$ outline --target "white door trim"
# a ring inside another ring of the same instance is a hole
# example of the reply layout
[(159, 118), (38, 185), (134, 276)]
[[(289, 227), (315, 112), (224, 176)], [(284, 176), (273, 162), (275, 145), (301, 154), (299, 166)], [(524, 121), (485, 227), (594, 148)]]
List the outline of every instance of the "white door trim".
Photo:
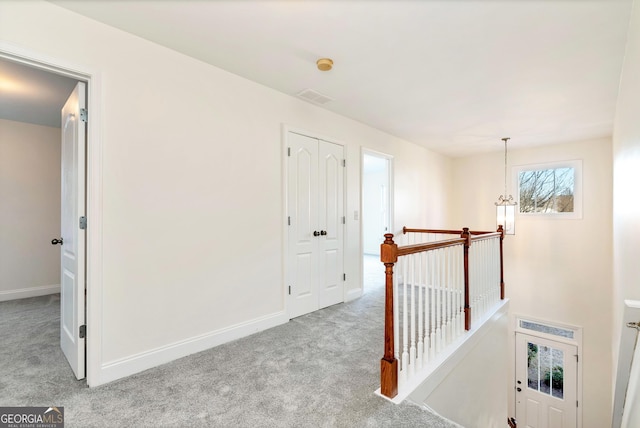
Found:
[(102, 181), (102, 144), (100, 128), (102, 99), (101, 94), (101, 77), (98, 71), (85, 66), (70, 63), (62, 59), (52, 57), (4, 42), (0, 42), (0, 57), (29, 66), (86, 82), (87, 88), (89, 120), (87, 128), (86, 177), (86, 190), (87, 194), (86, 205), (88, 224), (86, 235), (86, 261), (87, 311), (86, 317), (87, 331), (87, 341), (86, 378), (88, 386), (96, 386), (105, 382), (101, 379), (102, 287)]
[[(289, 146), (288, 135), (290, 132), (313, 138), (335, 144), (343, 147), (343, 154), (348, 167), (349, 164), (348, 153), (346, 144), (332, 137), (294, 127), (282, 123), (282, 197), (283, 201), (282, 214), (283, 223), (282, 230), (283, 249), (282, 253), (283, 265), (283, 307), (288, 320), (290, 317), (290, 312), (288, 295), (290, 282), (288, 254), (290, 250), (288, 236), (288, 165), (288, 154), (287, 150)], [(348, 285), (351, 279), (354, 275), (349, 275), (349, 267), (345, 261), (349, 258), (346, 255), (348, 228), (348, 222), (344, 225), (343, 244), (343, 250), (342, 254), (344, 271), (347, 273), (347, 279), (344, 283), (343, 288), (343, 302), (347, 301)], [(346, 217), (347, 203), (347, 185), (348, 175), (345, 171), (343, 186), (343, 207)]]
[[(574, 325), (558, 323), (516, 314), (514, 314), (514, 338), (519, 333), (576, 346), (578, 354), (576, 396), (579, 403), (576, 415), (576, 428), (582, 428), (583, 424), (583, 380), (583, 357), (582, 352), (583, 332), (583, 328)], [(563, 329), (571, 330), (575, 333), (573, 338), (567, 338), (523, 328), (519, 325), (521, 320), (558, 328)], [(517, 344), (514, 339), (514, 361), (513, 359), (514, 381), (517, 375), (516, 371), (516, 362), (517, 354), (516, 350)], [(515, 411), (517, 398), (514, 395), (513, 405)]]
[[(363, 210), (363, 201), (364, 171), (364, 156), (367, 155), (385, 159), (389, 161), (388, 177), (389, 191), (389, 198), (388, 202), (389, 208), (389, 215), (388, 219), (389, 227), (388, 232), (396, 234), (393, 229), (394, 225), (394, 156), (384, 153), (363, 147), (361, 148), (360, 165), (360, 213), (362, 218)], [(363, 255), (363, 238), (362, 221), (360, 221), (360, 254)]]

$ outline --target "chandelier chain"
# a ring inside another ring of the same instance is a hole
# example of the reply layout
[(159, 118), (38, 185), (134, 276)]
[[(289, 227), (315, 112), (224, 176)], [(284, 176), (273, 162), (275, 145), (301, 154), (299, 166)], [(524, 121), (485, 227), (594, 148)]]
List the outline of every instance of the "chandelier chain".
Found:
[(507, 137), (502, 139), (504, 142), (505, 149), (504, 158), (504, 198), (506, 199), (508, 198), (507, 193), (507, 143), (510, 138)]

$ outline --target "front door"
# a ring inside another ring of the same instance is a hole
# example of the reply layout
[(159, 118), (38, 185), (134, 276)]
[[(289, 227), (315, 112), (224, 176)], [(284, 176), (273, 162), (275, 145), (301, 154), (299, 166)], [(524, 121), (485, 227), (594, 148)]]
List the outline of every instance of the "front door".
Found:
[(62, 169), (61, 192), (61, 330), (61, 348), (77, 378), (82, 380), (85, 376), (85, 229), (80, 227), (79, 218), (85, 215), (85, 153), (86, 123), (81, 116), (81, 110), (85, 109), (85, 84), (79, 81), (62, 109), (62, 134), (61, 165)]
[(519, 427), (528, 428), (575, 428), (577, 421), (577, 346), (520, 333), (516, 333), (516, 417)]
[(343, 269), (344, 203), (343, 199), (344, 183), (343, 147), (329, 142), (291, 132), (288, 132), (287, 178), (288, 242), (289, 251), (288, 266), (289, 317), (293, 318), (343, 301), (344, 288)]

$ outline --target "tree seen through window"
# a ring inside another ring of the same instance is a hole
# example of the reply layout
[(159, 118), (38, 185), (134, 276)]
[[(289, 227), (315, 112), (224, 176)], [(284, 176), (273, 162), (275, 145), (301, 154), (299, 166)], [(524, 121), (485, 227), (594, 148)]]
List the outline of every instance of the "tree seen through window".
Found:
[(574, 191), (575, 169), (571, 167), (534, 170), (521, 171), (518, 176), (520, 195), (519, 205), (521, 213), (563, 213), (574, 212)]

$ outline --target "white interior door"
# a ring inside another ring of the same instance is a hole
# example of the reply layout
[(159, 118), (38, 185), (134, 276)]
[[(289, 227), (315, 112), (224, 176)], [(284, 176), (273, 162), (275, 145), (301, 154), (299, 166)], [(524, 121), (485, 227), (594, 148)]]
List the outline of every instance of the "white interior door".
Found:
[(288, 182), (289, 246), (289, 291), (290, 295), (289, 316), (293, 318), (308, 313), (317, 309), (317, 287), (318, 265), (316, 261), (318, 249), (318, 197), (318, 143), (316, 139), (289, 132)]
[(288, 210), (288, 241), (289, 317), (293, 318), (343, 301), (344, 282), (343, 277), (343, 210), (344, 184), (343, 147), (314, 138), (290, 132), (288, 136), (287, 202)]
[(318, 239), (318, 259), (319, 308), (323, 308), (343, 301), (344, 281), (343, 276), (344, 272), (343, 265), (343, 239), (344, 187), (343, 146), (318, 140), (319, 162), (318, 180), (319, 186), (319, 220), (320, 235)]
[(79, 82), (62, 109), (62, 144), (61, 217), (61, 348), (77, 378), (81, 379), (85, 377), (85, 339), (81, 329), (85, 324), (85, 230), (80, 228), (79, 221), (80, 217), (85, 215), (85, 152), (86, 122), (80, 118), (81, 109), (85, 109), (85, 83)]
[(516, 417), (519, 427), (528, 428), (575, 428), (577, 423), (577, 350), (576, 346), (524, 334), (516, 332)]

